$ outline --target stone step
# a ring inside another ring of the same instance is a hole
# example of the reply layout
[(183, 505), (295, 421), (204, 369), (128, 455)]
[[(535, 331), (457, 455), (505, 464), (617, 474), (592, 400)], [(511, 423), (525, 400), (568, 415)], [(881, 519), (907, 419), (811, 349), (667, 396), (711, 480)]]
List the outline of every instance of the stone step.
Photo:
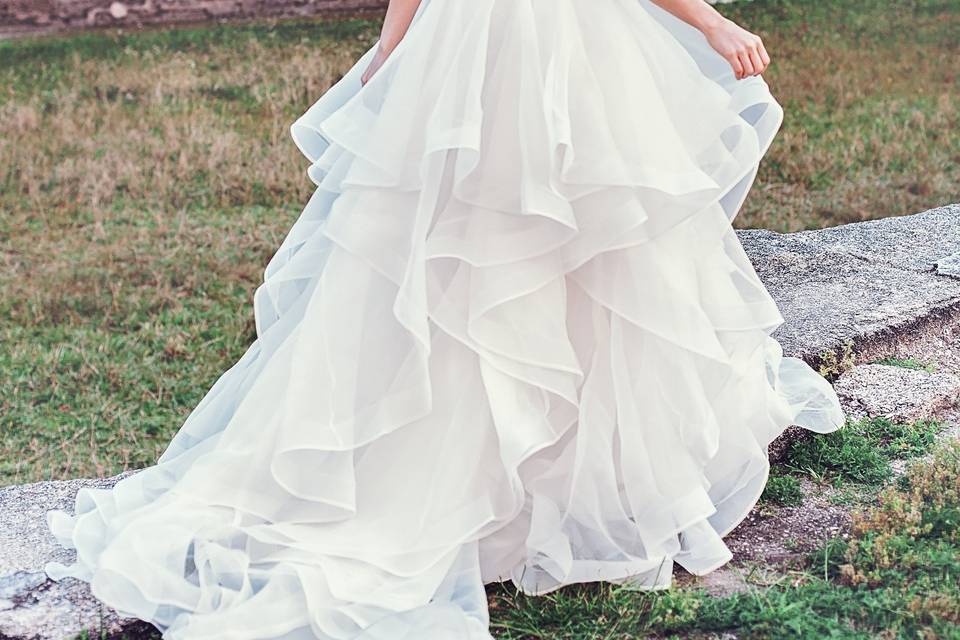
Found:
[(788, 354), (820, 366), (826, 352), (841, 357), (848, 345), (857, 362), (869, 362), (892, 355), (899, 347), (909, 352), (914, 343), (935, 336), (956, 334), (960, 318), (960, 277), (953, 265), (960, 253), (960, 203), (909, 215), (782, 235), (768, 230), (748, 230), (737, 232), (759, 275), (780, 307), (785, 323), (774, 335)]
[(82, 487), (109, 488), (125, 473), (111, 478), (102, 479), (44, 482), (0, 488), (0, 638), (14, 640), (71, 640), (86, 630), (92, 638), (124, 636), (128, 640), (144, 637), (149, 625), (130, 619), (123, 621), (112, 611), (100, 604), (92, 595), (87, 584), (73, 579), (55, 582), (46, 578), (43, 568), (47, 561), (73, 562), (74, 552), (61, 548), (47, 530), (44, 515), (48, 509), (63, 509), (71, 511), (75, 494)]
[[(945, 371), (935, 372), (866, 364), (842, 373), (835, 384), (850, 415), (888, 415), (896, 420), (938, 415), (957, 400), (960, 359), (960, 284), (951, 254), (960, 255), (960, 204), (908, 216), (848, 225), (825, 230), (786, 234), (758, 231), (738, 232), (759, 274), (779, 304), (786, 322), (776, 335), (788, 355), (798, 356), (817, 366), (852, 359), (862, 362), (888, 356), (919, 357), (938, 362)], [(95, 601), (86, 584), (71, 579), (58, 583), (46, 580), (41, 568), (49, 560), (70, 561), (72, 552), (60, 549), (45, 528), (44, 513), (49, 509), (70, 509), (75, 492), (82, 486), (109, 487), (121, 476), (106, 479), (45, 482), (0, 489), (0, 639), (65, 640), (87, 630), (92, 637), (127, 638), (149, 637), (150, 627), (134, 620), (122, 620)], [(769, 567), (820, 543), (823, 537), (842, 534), (850, 515), (817, 486), (806, 484), (806, 504), (797, 508), (756, 509), (727, 539), (736, 561), (702, 579), (707, 587), (726, 592), (743, 584), (742, 568), (753, 562)], [(781, 455), (800, 431), (791, 428), (771, 448), (771, 459)], [(678, 584), (702, 583), (679, 575)]]
[(937, 372), (880, 364), (868, 364), (857, 366), (840, 376), (833, 385), (850, 419), (860, 419), (866, 417), (884, 417), (896, 422), (909, 422), (939, 416), (954, 406), (960, 398), (960, 377), (949, 372)]

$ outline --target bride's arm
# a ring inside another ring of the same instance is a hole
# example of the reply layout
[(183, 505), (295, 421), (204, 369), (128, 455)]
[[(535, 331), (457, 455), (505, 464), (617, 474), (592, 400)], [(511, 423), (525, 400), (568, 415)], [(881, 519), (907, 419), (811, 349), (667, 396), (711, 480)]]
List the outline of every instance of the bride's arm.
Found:
[(761, 74), (770, 63), (770, 58), (760, 37), (742, 28), (732, 21), (726, 18), (703, 0), (652, 0), (650, 1), (701, 31), (706, 37), (711, 46), (730, 63), (738, 80), (748, 76)]
[(405, 35), (420, 4), (421, 0), (390, 0), (382, 28), (377, 51), (374, 58), (362, 77), (362, 81), (365, 85), (369, 80), (383, 64)]

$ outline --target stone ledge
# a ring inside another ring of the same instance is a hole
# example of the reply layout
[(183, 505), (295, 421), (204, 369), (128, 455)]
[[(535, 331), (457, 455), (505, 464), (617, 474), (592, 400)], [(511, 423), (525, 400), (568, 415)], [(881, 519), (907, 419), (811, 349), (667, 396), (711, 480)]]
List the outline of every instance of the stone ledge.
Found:
[(827, 229), (784, 234), (763, 230), (749, 230), (737, 232), (762, 280), (777, 302), (786, 322), (775, 334), (788, 355), (798, 356), (816, 366), (827, 352), (841, 354), (848, 343), (859, 362), (892, 355), (899, 344), (919, 339), (930, 333), (950, 331), (960, 323), (960, 276), (954, 266), (960, 257), (960, 204), (953, 204), (912, 215), (844, 225)]
[(834, 386), (850, 419), (859, 419), (867, 417), (884, 417), (896, 422), (905, 423), (940, 416), (955, 406), (960, 398), (960, 379), (952, 373), (940, 371), (935, 372), (878, 364), (867, 364), (858, 366), (840, 376)]
[(49, 509), (65, 509), (72, 512), (73, 498), (80, 487), (109, 488), (124, 475), (104, 479), (43, 482), (0, 489), (0, 638), (22, 640), (71, 640), (86, 629), (92, 638), (123, 636), (129, 640), (145, 635), (151, 627), (135, 620), (122, 621), (92, 596), (87, 585), (71, 579), (57, 583), (47, 578), (42, 569), (47, 561), (73, 562), (74, 553), (59, 546), (46, 529), (45, 512)]

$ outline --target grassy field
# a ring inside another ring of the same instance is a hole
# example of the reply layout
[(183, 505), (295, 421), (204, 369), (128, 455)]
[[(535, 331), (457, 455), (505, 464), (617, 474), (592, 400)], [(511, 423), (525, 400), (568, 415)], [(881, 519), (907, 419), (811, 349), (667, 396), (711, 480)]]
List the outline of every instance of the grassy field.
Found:
[[(102, 33), (0, 43), (0, 249), (5, 267), (0, 275), (0, 383), (0, 484), (81, 475), (101, 475), (152, 462), (206, 390), (254, 337), (251, 297), (269, 257), (311, 193), (303, 160), (288, 137), (288, 125), (353, 62), (377, 35), (376, 22), (353, 20), (208, 27), (139, 33)], [(960, 92), (957, 87), (960, 7), (954, 0), (883, 1), (871, 0), (798, 1), (758, 0), (723, 7), (731, 16), (763, 34), (776, 60), (767, 78), (789, 114), (737, 223), (789, 230), (909, 212), (960, 199)]]
[[(0, 43), (0, 342), (0, 484), (112, 473), (152, 463), (194, 405), (254, 338), (251, 296), (267, 261), (311, 193), (304, 161), (288, 138), (288, 125), (352, 63), (377, 35), (375, 21), (350, 21), (220, 26), (127, 34), (105, 33)], [(525, 598), (502, 586), (489, 592), (494, 633), (506, 640), (609, 640), (644, 637), (704, 637), (733, 630), (741, 638), (960, 638), (960, 541), (956, 524), (960, 517), (960, 449), (944, 447), (933, 461), (921, 462), (900, 482), (891, 485), (890, 460), (927, 452), (938, 425), (927, 423), (893, 427), (868, 421), (835, 436), (807, 441), (791, 454), (797, 464), (774, 474), (764, 500), (787, 505), (803, 500), (797, 474), (813, 472), (832, 483), (847, 483), (869, 503), (850, 539), (833, 541), (782, 580), (722, 599), (697, 590), (650, 595), (608, 585), (567, 588), (543, 598)], [(737, 223), (789, 231), (905, 213), (960, 199), (960, 5), (954, 0), (753, 0), (721, 9), (762, 34), (775, 60), (767, 78), (788, 115)]]

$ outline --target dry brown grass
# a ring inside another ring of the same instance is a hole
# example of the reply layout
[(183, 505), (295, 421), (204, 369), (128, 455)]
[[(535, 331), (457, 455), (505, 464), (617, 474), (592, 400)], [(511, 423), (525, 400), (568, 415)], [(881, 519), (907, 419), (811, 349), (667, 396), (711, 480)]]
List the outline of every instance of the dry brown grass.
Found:
[[(101, 278), (80, 287), (99, 298), (97, 288), (109, 288), (108, 280), (152, 287), (160, 298), (169, 294), (159, 282), (172, 280), (168, 269), (149, 266), (176, 262), (157, 250), (167, 245), (170, 251), (187, 244), (216, 253), (217, 244), (250, 243), (253, 234), (273, 243), (290, 217), (277, 216), (276, 226), (226, 229), (210, 225), (204, 212), (256, 206), (290, 207), (310, 196), (304, 161), (286, 136), (294, 109), (324, 91), (355, 58), (349, 47), (319, 53), (306, 45), (286, 46), (278, 56), (252, 42), (243, 58), (228, 50), (215, 51), (199, 60), (183, 53), (131, 55), (121, 63), (107, 65), (95, 60), (74, 60), (76, 82), (63, 83), (55, 92), (8, 101), (0, 107), (0, 152), (8, 176), (5, 196), (8, 267), (19, 276), (6, 283), (14, 298), (38, 300), (29, 318), (16, 319), (40, 324), (63, 320), (56, 303), (64, 290), (77, 289), (79, 274), (98, 273)], [(81, 256), (67, 264), (52, 258), (77, 253), (78, 243), (85, 245)], [(183, 280), (199, 276), (190, 269), (179, 279), (178, 290), (183, 293)], [(252, 276), (252, 265), (242, 265), (243, 275)]]
[(770, 2), (736, 7), (734, 16), (761, 32), (773, 53), (774, 62), (765, 77), (786, 111), (784, 126), (762, 165), (758, 181), (737, 222), (741, 226), (795, 230), (916, 212), (937, 205), (960, 201), (960, 64), (960, 4), (934, 1), (919, 2), (858, 0), (815, 3)]
[(0, 416), (0, 482), (106, 473), (155, 461), (174, 430), (218, 375), (240, 355), (254, 335), (249, 300), (267, 261), (311, 192), (305, 162), (288, 138), (289, 123), (348, 68), (370, 37), (345, 43), (328, 38), (273, 47), (251, 37), (233, 45), (186, 52), (151, 47), (112, 58), (72, 53), (40, 70), (20, 78), (15, 70), (0, 103), (0, 208), (2, 334), (5, 347), (0, 357)]
[(191, 204), (225, 207), (248, 204), (268, 193), (276, 200), (296, 200), (307, 195), (302, 163), (288, 141), (287, 130), (293, 110), (323, 92), (354, 59), (349, 47), (321, 52), (300, 44), (269, 53), (253, 42), (242, 57), (229, 50), (215, 51), (201, 58), (182, 53), (160, 56), (149, 54), (127, 56), (121, 64), (106, 64), (96, 60), (75, 60), (72, 72), (76, 81), (62, 84), (52, 93), (7, 101), (0, 109), (0, 148), (6, 169), (16, 174), (8, 184), (23, 197), (20, 207), (54, 214), (54, 221), (68, 223), (77, 210), (90, 210), (100, 219), (109, 216), (111, 206), (118, 197), (136, 201), (146, 208), (180, 209)]

